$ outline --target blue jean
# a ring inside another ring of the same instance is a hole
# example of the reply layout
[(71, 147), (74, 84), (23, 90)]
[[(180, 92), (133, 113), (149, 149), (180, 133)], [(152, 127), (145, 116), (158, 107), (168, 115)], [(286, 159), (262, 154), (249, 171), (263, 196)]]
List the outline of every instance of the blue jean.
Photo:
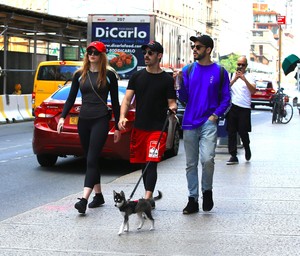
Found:
[(217, 124), (209, 120), (207, 120), (203, 125), (195, 129), (191, 130), (184, 130), (183, 137), (186, 156), (186, 175), (188, 186), (189, 193), (189, 197), (194, 197), (197, 201), (199, 197), (198, 163), (200, 158), (201, 163), (202, 167), (202, 173), (201, 186), (202, 192), (208, 190), (212, 190), (212, 187), (215, 161), (214, 163), (216, 144), (217, 146)]

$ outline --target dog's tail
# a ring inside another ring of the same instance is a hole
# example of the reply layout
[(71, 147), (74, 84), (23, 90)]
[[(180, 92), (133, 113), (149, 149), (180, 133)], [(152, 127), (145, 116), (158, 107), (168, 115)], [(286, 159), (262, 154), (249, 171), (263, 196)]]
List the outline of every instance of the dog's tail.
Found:
[(154, 201), (156, 201), (162, 198), (162, 192), (158, 190), (158, 195), (153, 198)]

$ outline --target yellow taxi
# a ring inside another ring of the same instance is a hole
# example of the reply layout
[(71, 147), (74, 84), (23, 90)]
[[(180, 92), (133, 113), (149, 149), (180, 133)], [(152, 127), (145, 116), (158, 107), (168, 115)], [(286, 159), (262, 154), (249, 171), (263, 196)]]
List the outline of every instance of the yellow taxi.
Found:
[(32, 110), (33, 114), (36, 107), (40, 105), (43, 101), (59, 88), (70, 82), (75, 71), (83, 65), (83, 61), (44, 61), (39, 64), (35, 74), (33, 87), (32, 98)]

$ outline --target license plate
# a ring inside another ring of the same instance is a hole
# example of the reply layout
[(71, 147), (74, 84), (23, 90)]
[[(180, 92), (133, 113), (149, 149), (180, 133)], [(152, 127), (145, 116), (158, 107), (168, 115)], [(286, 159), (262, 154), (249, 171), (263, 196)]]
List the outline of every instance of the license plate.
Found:
[(77, 125), (78, 121), (78, 117), (76, 116), (71, 116), (69, 119), (69, 124), (73, 125)]

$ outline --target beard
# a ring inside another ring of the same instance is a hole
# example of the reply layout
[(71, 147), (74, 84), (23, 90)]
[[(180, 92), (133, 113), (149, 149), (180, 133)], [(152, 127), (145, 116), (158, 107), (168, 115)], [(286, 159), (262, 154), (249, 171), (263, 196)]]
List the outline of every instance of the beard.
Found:
[(198, 61), (204, 59), (204, 57), (207, 55), (204, 53), (200, 53), (202, 54), (198, 54), (194, 59), (196, 61)]

